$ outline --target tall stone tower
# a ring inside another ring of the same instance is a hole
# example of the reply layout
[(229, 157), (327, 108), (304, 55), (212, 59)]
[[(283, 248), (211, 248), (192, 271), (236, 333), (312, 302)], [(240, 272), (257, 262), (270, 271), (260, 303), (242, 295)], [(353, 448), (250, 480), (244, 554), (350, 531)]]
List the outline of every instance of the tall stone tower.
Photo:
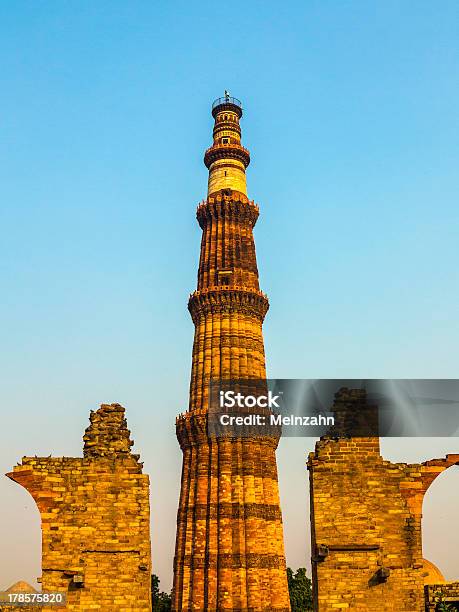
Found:
[(215, 120), (212, 145), (205, 153), (204, 162), (209, 170), (207, 198), (197, 208), (197, 219), (203, 231), (201, 246), (197, 290), (190, 297), (188, 305), (195, 327), (192, 363), (189, 410), (176, 419), (177, 436), (183, 453), (183, 463), (174, 566), (173, 607), (174, 611), (290, 611), (275, 453), (279, 438), (244, 438), (210, 437), (206, 431), (210, 380), (262, 379), (266, 377), (262, 325), (269, 301), (259, 288), (253, 231), (259, 212), (258, 208), (247, 196), (245, 171), (250, 161), (249, 151), (241, 145), (240, 119), (243, 110), (240, 101), (226, 94), (213, 103), (212, 114)]

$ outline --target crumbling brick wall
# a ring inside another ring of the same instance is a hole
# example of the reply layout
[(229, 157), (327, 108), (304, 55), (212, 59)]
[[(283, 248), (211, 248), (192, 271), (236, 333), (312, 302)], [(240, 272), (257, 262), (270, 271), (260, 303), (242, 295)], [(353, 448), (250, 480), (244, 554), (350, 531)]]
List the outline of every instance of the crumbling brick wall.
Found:
[(83, 612), (88, 610), (142, 612), (151, 610), (151, 593), (150, 589), (151, 563), (149, 512), (149, 477), (143, 474), (139, 456), (131, 453), (132, 443), (124, 414), (124, 408), (118, 404), (104, 405), (90, 415), (90, 424), (85, 433), (83, 458), (24, 457), (21, 463), (7, 476), (28, 490), (39, 508), (42, 525), (42, 591), (67, 591), (67, 610)]
[[(337, 433), (322, 438), (316, 444), (315, 452), (309, 455), (311, 526), (313, 563), (314, 607), (315, 612), (336, 612), (340, 610), (350, 610), (362, 612), (424, 612), (425, 608), (421, 526), (423, 496), (434, 479), (449, 466), (459, 463), (459, 455), (453, 455), (419, 464), (391, 463), (381, 457), (378, 437), (345, 437)], [(368, 410), (364, 391), (346, 389), (337, 394), (333, 410), (342, 424), (350, 414), (359, 415)]]

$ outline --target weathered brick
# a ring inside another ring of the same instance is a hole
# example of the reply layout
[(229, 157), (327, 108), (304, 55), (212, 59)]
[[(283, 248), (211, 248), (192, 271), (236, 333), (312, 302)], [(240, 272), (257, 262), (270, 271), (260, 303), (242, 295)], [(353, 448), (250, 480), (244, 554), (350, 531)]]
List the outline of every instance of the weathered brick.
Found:
[[(16, 466), (8, 476), (28, 490), (36, 501), (42, 520), (42, 587), (44, 591), (66, 591), (68, 601), (67, 610), (82, 612), (93, 609), (107, 610), (124, 610), (128, 612), (148, 612), (151, 608), (151, 593), (150, 589), (151, 559), (149, 515), (149, 477), (142, 473), (142, 465), (130, 449), (132, 444), (124, 415), (124, 408), (117, 404), (105, 405), (90, 415), (90, 425), (85, 431), (83, 458), (38, 458), (24, 457), (21, 465)], [(75, 574), (83, 575), (83, 587), (72, 581)], [(91, 479), (97, 484), (88, 486)], [(55, 610), (43, 606), (42, 610)]]

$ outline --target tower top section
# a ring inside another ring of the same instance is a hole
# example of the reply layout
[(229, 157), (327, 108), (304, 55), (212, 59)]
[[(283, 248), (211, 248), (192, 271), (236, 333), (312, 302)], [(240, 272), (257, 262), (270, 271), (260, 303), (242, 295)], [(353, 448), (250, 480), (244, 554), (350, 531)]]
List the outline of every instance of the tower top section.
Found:
[(204, 162), (209, 170), (208, 191), (208, 196), (213, 195), (222, 190), (230, 189), (241, 193), (247, 197), (246, 177), (245, 172), (250, 162), (250, 152), (241, 145), (241, 129), (239, 123), (243, 113), (241, 101), (225, 91), (224, 96), (216, 99), (212, 105), (212, 115), (215, 121), (213, 131), (213, 145), (205, 152)]
[(238, 114), (239, 118), (241, 118), (243, 113), (242, 102), (238, 99), (229, 95), (229, 92), (225, 91), (225, 96), (215, 99), (212, 105), (212, 114), (215, 119), (218, 113), (227, 110), (235, 112)]

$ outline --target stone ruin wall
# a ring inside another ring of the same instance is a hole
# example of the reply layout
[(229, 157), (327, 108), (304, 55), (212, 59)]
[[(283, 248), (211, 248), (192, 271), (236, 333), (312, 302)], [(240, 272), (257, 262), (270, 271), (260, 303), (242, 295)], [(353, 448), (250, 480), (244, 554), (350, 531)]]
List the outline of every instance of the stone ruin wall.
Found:
[[(313, 558), (314, 612), (335, 612), (348, 609), (357, 612), (424, 612), (426, 608), (424, 586), (421, 528), (423, 496), (433, 480), (448, 467), (459, 463), (459, 454), (418, 464), (392, 463), (381, 457), (378, 437), (359, 437), (349, 438), (324, 436), (316, 445), (315, 451), (309, 457), (312, 554)], [(334, 412), (350, 403), (360, 402), (364, 410), (365, 398), (364, 391), (346, 391), (335, 401)]]
[[(26, 457), (7, 476), (27, 489), (34, 499), (40, 511), (42, 532), (42, 591), (63, 591), (67, 593), (67, 610), (82, 612), (89, 610), (122, 610), (126, 612), (142, 612), (151, 610), (151, 562), (149, 497), (149, 477), (143, 474), (139, 456), (131, 453), (132, 443), (124, 414), (124, 408), (118, 404), (104, 405), (90, 416), (90, 425), (85, 432), (83, 458)], [(56, 609), (43, 606), (43, 611)]]
[(426, 612), (433, 612), (438, 609), (437, 607), (439, 602), (449, 603), (459, 609), (459, 582), (445, 583), (430, 585), (431, 584), (425, 586)]

